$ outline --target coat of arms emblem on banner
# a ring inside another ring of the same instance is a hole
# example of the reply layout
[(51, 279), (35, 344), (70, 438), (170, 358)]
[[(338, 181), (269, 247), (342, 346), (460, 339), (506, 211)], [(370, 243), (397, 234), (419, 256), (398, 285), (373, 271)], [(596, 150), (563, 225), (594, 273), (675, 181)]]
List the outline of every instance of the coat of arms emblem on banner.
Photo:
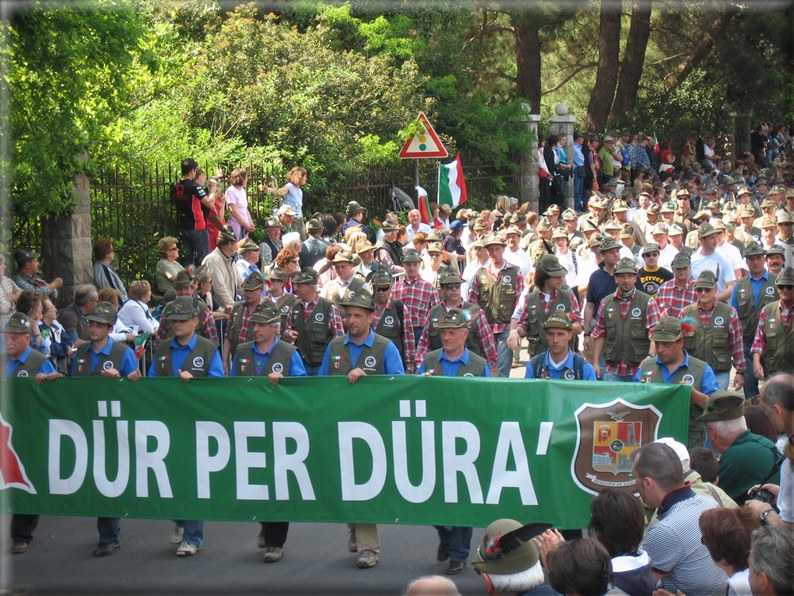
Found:
[(621, 489), (631, 493), (635, 493), (635, 483), (632, 474), (633, 464), (631, 454), (644, 445), (654, 441), (662, 415), (653, 405), (640, 406), (618, 399), (607, 404), (584, 404), (576, 410), (577, 440), (571, 470), (574, 481), (585, 491), (594, 494), (605, 488)]

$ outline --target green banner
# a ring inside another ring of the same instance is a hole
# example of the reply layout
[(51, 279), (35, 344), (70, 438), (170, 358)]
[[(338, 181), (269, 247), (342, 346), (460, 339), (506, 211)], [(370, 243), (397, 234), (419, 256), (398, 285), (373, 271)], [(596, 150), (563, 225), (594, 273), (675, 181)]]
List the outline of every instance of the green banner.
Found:
[(589, 518), (589, 503), (596, 491), (611, 485), (633, 492), (630, 452), (662, 435), (686, 442), (690, 388), (682, 385), (465, 378), (365, 376), (352, 386), (345, 377), (285, 379), (276, 387), (263, 378), (194, 379), (187, 384), (176, 378), (139, 380), (63, 379), (35, 386), (32, 379), (2, 379), (12, 396), (1, 405), (0, 456), (3, 496), (11, 496), (9, 510), (16, 513), (173, 519), (388, 523), (482, 526), (502, 517), (545, 522), (568, 528), (584, 527)]

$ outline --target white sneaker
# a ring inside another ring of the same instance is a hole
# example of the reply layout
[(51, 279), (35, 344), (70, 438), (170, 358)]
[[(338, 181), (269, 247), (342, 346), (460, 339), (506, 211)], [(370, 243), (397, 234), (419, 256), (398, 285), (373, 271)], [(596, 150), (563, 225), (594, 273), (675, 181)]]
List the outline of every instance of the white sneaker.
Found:
[(182, 542), (182, 538), (184, 533), (184, 527), (175, 526), (170, 538), (170, 544), (179, 544)]
[(191, 556), (196, 554), (200, 549), (191, 543), (182, 542), (178, 548), (176, 552), (176, 556)]

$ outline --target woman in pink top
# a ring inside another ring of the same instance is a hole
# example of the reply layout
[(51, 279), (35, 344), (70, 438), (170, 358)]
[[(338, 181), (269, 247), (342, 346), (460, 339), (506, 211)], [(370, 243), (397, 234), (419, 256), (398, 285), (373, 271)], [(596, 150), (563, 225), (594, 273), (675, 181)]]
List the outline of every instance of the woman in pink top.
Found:
[(226, 202), (230, 212), (230, 224), (234, 231), (238, 239), (246, 238), (255, 228), (248, 207), (248, 202), (246, 188), (248, 179), (246, 170), (243, 168), (237, 168), (232, 173), (230, 180), (230, 185), (226, 191)]

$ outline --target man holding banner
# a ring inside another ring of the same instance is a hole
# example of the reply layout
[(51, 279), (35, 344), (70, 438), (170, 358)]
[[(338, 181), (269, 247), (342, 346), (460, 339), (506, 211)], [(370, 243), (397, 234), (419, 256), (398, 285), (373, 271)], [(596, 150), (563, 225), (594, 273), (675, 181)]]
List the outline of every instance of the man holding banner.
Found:
[[(372, 331), (371, 327), (375, 308), (371, 294), (364, 289), (350, 291), (340, 304), (346, 308), (346, 323), (349, 331), (346, 336), (333, 339), (327, 348), (318, 376), (346, 375), (352, 385), (360, 378), (369, 374), (376, 375), (401, 375), (405, 374), (401, 355), (393, 343)], [(348, 546), (350, 551), (359, 553), (357, 565), (361, 569), (371, 568), (377, 565), (380, 543), (377, 524), (349, 523), (350, 533)]]
[[(183, 295), (167, 305), (163, 314), (163, 321), (172, 321), (174, 337), (170, 342), (160, 342), (155, 351), (155, 357), (148, 371), (148, 376), (176, 376), (188, 383), (193, 377), (225, 377), (222, 360), (216, 343), (197, 335), (195, 331), (199, 321), (200, 309), (194, 305), (194, 299)], [(201, 549), (203, 544), (203, 521), (193, 520), (177, 520), (177, 526), (171, 538), (172, 543), (182, 540), (176, 552), (177, 556), (193, 556)]]

